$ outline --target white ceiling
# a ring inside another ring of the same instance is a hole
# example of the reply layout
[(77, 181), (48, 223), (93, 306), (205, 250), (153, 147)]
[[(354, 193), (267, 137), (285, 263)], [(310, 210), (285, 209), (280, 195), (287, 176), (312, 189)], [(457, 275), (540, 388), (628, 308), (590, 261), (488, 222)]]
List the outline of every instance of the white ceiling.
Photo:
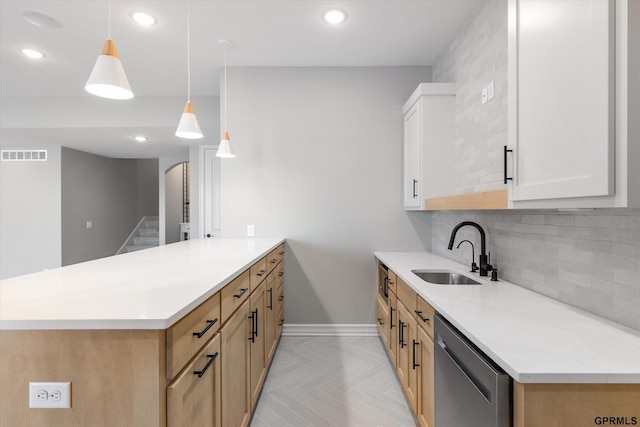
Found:
[[(148, 157), (183, 154), (188, 145), (173, 135), (186, 95), (187, 68), (186, 64), (187, 0), (130, 1), (112, 0), (111, 37), (115, 42), (136, 99), (147, 97), (177, 97), (170, 101), (177, 104), (175, 118), (161, 124), (129, 124), (125, 130), (120, 123), (102, 120), (95, 124), (48, 126), (39, 122), (36, 110), (30, 123), (16, 121), (3, 112), (18, 100), (27, 99), (26, 105), (39, 105), (40, 97), (47, 97), (50, 106), (53, 99), (65, 99), (64, 105), (77, 104), (88, 115), (95, 104), (83, 88), (107, 34), (108, 2), (103, 0), (0, 0), (0, 95), (3, 109), (0, 113), (0, 141), (3, 146), (25, 145), (35, 137), (42, 145), (45, 141), (62, 142), (67, 146), (113, 157)], [(193, 96), (218, 96), (219, 71), (223, 63), (223, 49), (217, 40), (228, 39), (234, 44), (228, 51), (228, 66), (419, 66), (432, 65), (460, 28), (477, 8), (481, 0), (191, 0), (191, 90)], [(27, 22), (20, 14), (25, 8), (41, 12), (59, 21), (63, 26), (57, 29), (38, 27)], [(331, 7), (337, 7), (347, 12), (347, 20), (338, 27), (322, 22), (321, 13)], [(135, 10), (147, 11), (159, 20), (153, 27), (140, 27), (128, 15)], [(30, 60), (18, 51), (23, 46), (43, 51), (47, 56), (41, 61)], [(134, 144), (129, 137), (134, 131), (152, 136), (151, 144)], [(213, 143), (220, 135), (215, 135), (208, 142)]]

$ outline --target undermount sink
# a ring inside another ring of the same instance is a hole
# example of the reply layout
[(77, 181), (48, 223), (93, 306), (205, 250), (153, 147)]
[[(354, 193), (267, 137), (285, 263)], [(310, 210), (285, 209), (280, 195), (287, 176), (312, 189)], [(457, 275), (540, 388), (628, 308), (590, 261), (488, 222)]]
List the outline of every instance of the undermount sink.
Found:
[(446, 270), (412, 270), (413, 273), (426, 282), (433, 284), (444, 285), (481, 285), (481, 283), (472, 278), (457, 272)]

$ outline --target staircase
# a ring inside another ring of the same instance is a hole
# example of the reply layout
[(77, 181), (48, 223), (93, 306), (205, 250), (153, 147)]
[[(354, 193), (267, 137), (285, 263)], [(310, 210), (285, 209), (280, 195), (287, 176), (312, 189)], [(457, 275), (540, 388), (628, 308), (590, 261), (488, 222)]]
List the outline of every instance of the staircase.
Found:
[(143, 222), (140, 228), (139, 227), (133, 237), (133, 245), (126, 245), (126, 252), (132, 252), (157, 246), (159, 246), (159, 220), (155, 217), (147, 217)]
[(123, 253), (132, 252), (153, 247), (159, 246), (159, 218), (156, 216), (144, 216), (117, 252), (116, 255)]

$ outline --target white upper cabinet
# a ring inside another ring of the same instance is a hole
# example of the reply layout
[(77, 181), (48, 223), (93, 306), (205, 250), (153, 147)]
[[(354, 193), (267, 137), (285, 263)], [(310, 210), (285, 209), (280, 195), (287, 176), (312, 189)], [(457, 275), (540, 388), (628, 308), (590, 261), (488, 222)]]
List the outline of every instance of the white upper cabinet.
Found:
[(640, 152), (637, 127), (629, 115), (638, 106), (638, 54), (628, 47), (638, 46), (639, 2), (623, 0), (509, 0), (509, 149), (508, 160), (510, 176), (509, 196), (515, 208), (540, 207), (565, 208), (631, 206), (638, 203), (640, 176), (636, 171), (640, 166)]
[(404, 206), (406, 210), (419, 210), (424, 209), (424, 202), (426, 198), (454, 195), (455, 90), (455, 84), (443, 83), (424, 83), (419, 85), (404, 106)]

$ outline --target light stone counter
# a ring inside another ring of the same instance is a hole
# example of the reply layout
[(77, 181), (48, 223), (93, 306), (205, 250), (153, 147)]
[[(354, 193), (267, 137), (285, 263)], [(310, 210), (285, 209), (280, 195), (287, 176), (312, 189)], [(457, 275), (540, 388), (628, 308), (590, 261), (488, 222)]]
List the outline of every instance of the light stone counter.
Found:
[[(640, 383), (640, 332), (604, 319), (537, 293), (504, 281), (492, 282), (488, 278), (480, 278), (477, 273), (468, 273), (468, 267), (453, 261), (426, 252), (375, 252), (375, 256), (385, 264), (511, 376), (515, 380), (522, 383)], [(454, 286), (429, 284), (417, 277), (411, 269), (453, 269), (481, 281), (483, 285)]]
[(68, 266), (0, 281), (0, 329), (8, 330), (29, 329), (166, 329), (212, 295), (269, 252), (282, 243), (285, 239), (229, 239), (214, 238), (191, 240)]

